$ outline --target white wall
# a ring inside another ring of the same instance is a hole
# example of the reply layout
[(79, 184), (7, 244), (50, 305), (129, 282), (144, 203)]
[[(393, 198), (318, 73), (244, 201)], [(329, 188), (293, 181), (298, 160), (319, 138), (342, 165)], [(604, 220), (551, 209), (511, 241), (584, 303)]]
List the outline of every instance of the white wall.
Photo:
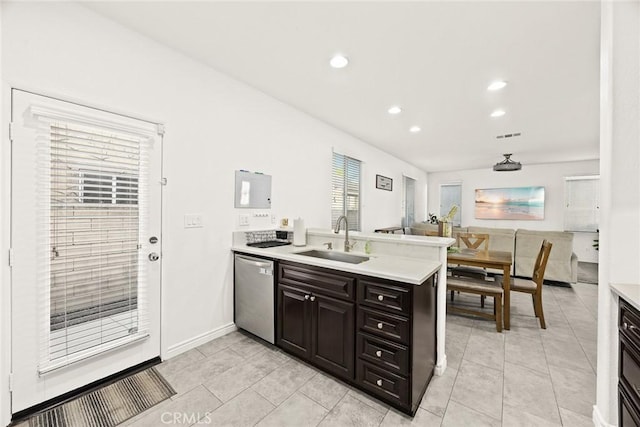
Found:
[[(459, 181), (462, 185), (462, 226), (479, 226), (517, 229), (548, 230), (555, 230), (559, 231), (564, 229), (564, 177), (569, 176), (599, 174), (599, 160), (586, 161), (531, 165), (524, 164), (522, 170), (514, 172), (494, 172), (489, 164), (486, 168), (480, 169), (432, 173), (428, 173), (428, 192), (427, 211), (439, 214), (440, 192), (440, 185)], [(520, 187), (525, 186), (545, 186), (545, 220), (484, 220), (475, 218), (474, 210), (475, 190), (491, 188)], [(593, 239), (598, 237), (596, 233), (574, 233), (574, 251), (580, 261), (591, 262), (597, 262), (598, 254), (592, 247)]]
[[(278, 218), (303, 216), (308, 227), (330, 227), (330, 171), (332, 147), (363, 161), (362, 220), (364, 230), (400, 224), (403, 173), (417, 179), (417, 218), (424, 218), (426, 173), (272, 98), (99, 16), (81, 6), (68, 3), (4, 3), (2, 17), (2, 44), (3, 102), (7, 102), (7, 87), (15, 86), (161, 122), (166, 125), (164, 174), (168, 179), (165, 195), (163, 257), (163, 354), (172, 354), (193, 344), (197, 337), (205, 339), (233, 321), (232, 296), (231, 232), (237, 227), (238, 210), (233, 208), (234, 169), (244, 169), (264, 172), (273, 175), (273, 213)], [(205, 228), (183, 229), (183, 216), (187, 213), (203, 213)], [(394, 192), (375, 190), (375, 173), (394, 178)], [(2, 159), (6, 159), (11, 151), (3, 131)], [(2, 187), (2, 202), (8, 201), (7, 187)], [(3, 222), (3, 245), (7, 238), (7, 224)], [(9, 338), (3, 334), (3, 349)], [(6, 110), (2, 122), (9, 120)]]
[[(8, 317), (9, 313), (4, 302), (9, 301), (11, 297), (9, 283), (10, 276), (8, 268), (1, 268), (0, 273), (0, 338), (0, 380), (0, 384), (4, 384), (4, 379), (8, 377), (6, 375), (10, 370), (10, 347), (6, 344), (5, 337), (10, 337), (10, 323)], [(9, 226), (9, 201), (3, 196), (9, 192), (9, 178), (10, 158), (2, 153), (0, 157), (0, 201), (0, 253), (7, 254), (9, 237), (7, 233)], [(8, 422), (7, 415), (10, 410), (10, 403), (8, 387), (0, 386), (0, 426)], [(0, 119), (4, 117), (8, 103), (5, 85), (0, 84)], [(3, 4), (0, 2), (0, 82), (2, 82), (3, 74), (2, 45), (3, 39), (2, 32)], [(6, 135), (7, 130), (4, 118), (0, 123), (0, 135)]]
[(610, 283), (626, 283), (640, 286), (640, 78), (640, 1), (622, 2), (602, 2), (601, 25), (601, 141), (600, 146), (601, 168), (601, 192), (602, 196), (599, 284), (598, 301), (597, 403), (594, 408), (593, 419), (596, 426), (618, 425), (617, 391), (618, 375), (618, 337), (617, 324), (618, 302), (610, 290)]

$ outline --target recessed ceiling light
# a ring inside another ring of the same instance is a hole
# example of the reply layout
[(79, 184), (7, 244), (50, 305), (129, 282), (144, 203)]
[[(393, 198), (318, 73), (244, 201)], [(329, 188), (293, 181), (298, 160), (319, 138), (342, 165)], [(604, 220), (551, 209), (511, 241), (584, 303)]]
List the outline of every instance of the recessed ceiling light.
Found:
[(503, 88), (507, 85), (507, 82), (503, 81), (494, 81), (488, 86), (487, 90), (494, 91), (499, 90)]
[(408, 130), (412, 133), (417, 133), (421, 131), (421, 128), (418, 126), (413, 126)]
[(492, 112), (490, 116), (495, 118), (496, 117), (500, 117), (505, 115), (505, 111), (503, 110), (496, 110)]
[(394, 115), (401, 113), (402, 111), (401, 107), (397, 106), (393, 106), (388, 109), (388, 113)]
[(331, 67), (339, 69), (347, 66), (349, 62), (348, 58), (342, 55), (336, 55), (331, 58), (330, 63)]

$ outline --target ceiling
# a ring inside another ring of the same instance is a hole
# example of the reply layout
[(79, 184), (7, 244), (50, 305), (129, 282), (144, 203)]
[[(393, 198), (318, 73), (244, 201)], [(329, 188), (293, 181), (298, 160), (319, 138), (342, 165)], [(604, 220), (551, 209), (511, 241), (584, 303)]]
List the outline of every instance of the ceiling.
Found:
[[(427, 171), (485, 168), (502, 159), (502, 153), (513, 153), (514, 160), (527, 164), (597, 159), (599, 155), (599, 56), (600, 2), (531, 1), (527, 2), (434, 2), (169, 2), (86, 2), (87, 7), (149, 37), (182, 52), (350, 134)], [(351, 61), (345, 69), (332, 69), (327, 63), (335, 53), (344, 53)], [(486, 89), (493, 80), (505, 80), (509, 84), (502, 90), (491, 92)], [(401, 105), (403, 113), (393, 116), (386, 112), (391, 105)], [(502, 108), (506, 115), (492, 119), (490, 112)], [(517, 132), (522, 136), (499, 139), (495, 136)], [(421, 133), (409, 133), (410, 126), (421, 126)]]

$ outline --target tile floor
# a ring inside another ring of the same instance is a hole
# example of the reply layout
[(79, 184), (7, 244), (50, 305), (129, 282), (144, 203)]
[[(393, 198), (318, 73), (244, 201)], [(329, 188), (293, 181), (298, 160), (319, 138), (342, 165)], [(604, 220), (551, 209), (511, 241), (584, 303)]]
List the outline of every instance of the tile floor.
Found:
[[(545, 286), (543, 297), (548, 330), (538, 328), (529, 296), (516, 293), (512, 294), (512, 329), (499, 334), (491, 321), (448, 315), (446, 351), (449, 365), (445, 374), (432, 380), (416, 415), (412, 419), (275, 349), (238, 332), (231, 333), (158, 365), (159, 370), (179, 393), (172, 398), (126, 422), (126, 426), (197, 425), (228, 426), (475, 426), (591, 426), (591, 413), (595, 398), (597, 285), (579, 284), (569, 288)], [(465, 304), (465, 296), (458, 296), (455, 300)]]

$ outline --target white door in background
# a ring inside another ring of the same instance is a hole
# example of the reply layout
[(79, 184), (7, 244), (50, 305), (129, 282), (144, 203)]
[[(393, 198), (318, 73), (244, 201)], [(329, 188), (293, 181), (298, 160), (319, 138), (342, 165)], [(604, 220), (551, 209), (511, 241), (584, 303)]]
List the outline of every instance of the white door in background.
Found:
[(156, 357), (160, 353), (161, 202), (161, 160), (162, 142), (158, 125), (103, 111), (18, 90), (12, 90), (12, 195), (11, 199), (12, 291), (12, 414)]
[(415, 180), (412, 178), (403, 175), (404, 199), (404, 212), (402, 224), (403, 227), (410, 227), (415, 221)]

